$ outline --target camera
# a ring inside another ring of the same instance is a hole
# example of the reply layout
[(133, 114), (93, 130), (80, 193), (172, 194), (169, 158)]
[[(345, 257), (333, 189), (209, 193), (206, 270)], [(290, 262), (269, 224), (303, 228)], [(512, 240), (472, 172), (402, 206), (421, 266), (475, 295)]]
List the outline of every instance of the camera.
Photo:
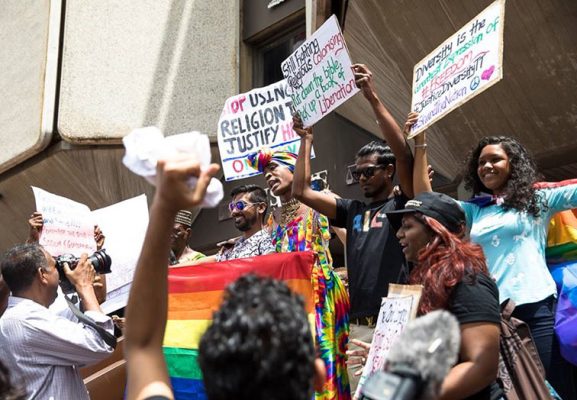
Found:
[(419, 372), (411, 368), (404, 366), (398, 366), (389, 372), (379, 371), (370, 376), (367, 380), (362, 389), (360, 400), (410, 400), (419, 398), (424, 386), (424, 383)]
[[(66, 262), (71, 270), (75, 269), (80, 259), (71, 254), (63, 254), (54, 258), (59, 275), (61, 290), (66, 294), (74, 292), (75, 288), (67, 278), (64, 269), (64, 265)], [(105, 248), (97, 251), (88, 257), (88, 261), (92, 264), (97, 274), (107, 274), (111, 272), (111, 257), (106, 253)]]

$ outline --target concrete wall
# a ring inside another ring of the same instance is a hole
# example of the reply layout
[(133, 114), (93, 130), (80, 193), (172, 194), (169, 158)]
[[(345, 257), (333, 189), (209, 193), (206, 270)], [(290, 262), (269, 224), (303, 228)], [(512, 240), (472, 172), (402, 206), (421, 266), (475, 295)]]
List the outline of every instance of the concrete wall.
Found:
[(176, 0), (168, 1), (146, 0), (68, 0), (66, 4), (64, 40), (58, 130), (66, 140), (76, 143), (102, 143), (117, 142), (134, 128), (155, 125), (169, 135), (194, 130), (214, 135), (224, 100), (238, 91), (239, 6), (237, 1), (223, 0)]
[[(60, 15), (59, 9), (60, 0), (5, 0), (1, 2), (0, 19), (0, 46), (1, 50), (0, 65), (0, 173), (41, 151), (48, 145), (52, 135), (56, 73), (57, 50)], [(49, 51), (49, 47), (55, 44), (57, 49)]]

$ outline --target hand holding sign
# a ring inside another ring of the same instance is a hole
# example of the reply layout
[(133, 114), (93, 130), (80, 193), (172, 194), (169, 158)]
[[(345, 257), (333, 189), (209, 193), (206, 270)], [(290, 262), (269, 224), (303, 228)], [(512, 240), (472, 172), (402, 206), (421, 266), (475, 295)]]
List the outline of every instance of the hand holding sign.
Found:
[(351, 67), (354, 74), (355, 83), (357, 87), (361, 90), (365, 98), (370, 102), (378, 99), (374, 85), (373, 77), (371, 72), (366, 65), (362, 64), (355, 64)]

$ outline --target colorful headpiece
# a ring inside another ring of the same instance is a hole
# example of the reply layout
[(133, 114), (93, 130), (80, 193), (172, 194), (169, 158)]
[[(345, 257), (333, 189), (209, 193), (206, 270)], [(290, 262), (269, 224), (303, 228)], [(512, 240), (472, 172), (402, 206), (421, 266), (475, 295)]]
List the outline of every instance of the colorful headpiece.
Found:
[(248, 155), (248, 165), (262, 173), (266, 167), (270, 162), (274, 162), (280, 165), (289, 168), (293, 173), (296, 164), (297, 154), (287, 151), (274, 151), (269, 148), (262, 148), (259, 152)]

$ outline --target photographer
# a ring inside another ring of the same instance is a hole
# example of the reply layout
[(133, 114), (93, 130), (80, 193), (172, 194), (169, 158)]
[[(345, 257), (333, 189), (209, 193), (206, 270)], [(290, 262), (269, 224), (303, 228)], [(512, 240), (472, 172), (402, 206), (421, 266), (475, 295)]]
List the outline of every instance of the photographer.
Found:
[[(80, 375), (78, 367), (97, 362), (107, 357), (113, 350), (93, 327), (56, 315), (48, 310), (58, 295), (59, 274), (53, 258), (39, 244), (22, 244), (14, 247), (5, 253), (0, 260), (0, 271), (11, 293), (6, 311), (0, 319), (0, 357), (9, 369), (14, 381), (22, 381), (30, 399), (90, 399)], [(95, 275), (94, 267), (87, 259), (87, 255), (83, 254), (75, 268), (71, 270), (68, 264), (64, 264), (64, 272), (67, 278), (74, 287), (82, 303), (86, 316), (92, 319), (94, 323), (112, 334), (113, 326), (111, 319), (102, 313), (93, 286)]]

